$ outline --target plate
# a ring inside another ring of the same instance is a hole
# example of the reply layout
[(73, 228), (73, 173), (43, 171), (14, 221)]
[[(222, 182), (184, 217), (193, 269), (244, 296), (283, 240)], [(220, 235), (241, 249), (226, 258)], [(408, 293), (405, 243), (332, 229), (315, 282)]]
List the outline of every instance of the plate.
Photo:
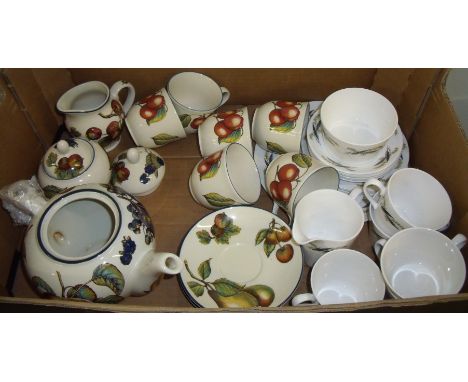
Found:
[(206, 216), (193, 226), (183, 241), (179, 255), (184, 263), (184, 267), (178, 278), (182, 291), (194, 307), (217, 308), (250, 308), (258, 306), (267, 306), (276, 307), (287, 303), (296, 289), (301, 278), (303, 266), (303, 259), (300, 247), (292, 241), (288, 225), (281, 219), (267, 211), (250, 206), (237, 206), (216, 211)]

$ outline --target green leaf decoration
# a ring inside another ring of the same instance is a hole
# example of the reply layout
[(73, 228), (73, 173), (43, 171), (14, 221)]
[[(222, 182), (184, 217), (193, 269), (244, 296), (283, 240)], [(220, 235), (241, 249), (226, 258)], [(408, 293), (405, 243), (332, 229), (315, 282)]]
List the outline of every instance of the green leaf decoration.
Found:
[(93, 302), (98, 303), (109, 303), (113, 304), (118, 303), (124, 299), (123, 297), (116, 295), (110, 295), (102, 298), (98, 298)]
[(267, 141), (267, 150), (277, 154), (284, 154), (288, 152), (280, 145), (276, 143)]
[(204, 291), (204, 286), (194, 281), (189, 281), (187, 284), (192, 291), (197, 297), (201, 297), (203, 295)]
[(73, 298), (86, 300), (92, 302), (96, 300), (97, 296), (96, 294), (89, 286), (81, 284), (78, 284), (73, 287), (69, 288), (67, 292), (67, 298)]
[(262, 229), (257, 233), (255, 241), (255, 245), (257, 245), (261, 243), (266, 237), (268, 233), (269, 229)]
[(267, 256), (268, 258), (272, 252), (273, 252), (275, 248), (275, 244), (270, 244), (265, 241), (264, 244), (264, 251)]
[(156, 114), (151, 120), (147, 120), (147, 124), (150, 125), (158, 122), (164, 119), (166, 115), (168, 110), (166, 105), (165, 105), (159, 109)]
[(282, 133), (287, 133), (294, 129), (296, 125), (296, 122), (294, 121), (288, 121), (283, 124), (278, 126), (274, 126), (270, 125), (270, 130)]
[(208, 244), (211, 242), (212, 238), (208, 231), (204, 230), (202, 230), (197, 232), (196, 233), (196, 234), (201, 244)]
[(302, 168), (308, 168), (312, 166), (312, 158), (306, 154), (298, 153), (299, 154), (294, 154), (292, 157), (293, 162), (298, 166)]
[(46, 161), (46, 165), (49, 167), (53, 166), (56, 162), (58, 157), (56, 153), (54, 152), (50, 152), (48, 156)]
[(44, 195), (48, 200), (56, 195), (61, 193), (69, 189), (70, 188), (60, 188), (56, 186), (52, 185), (48, 185), (43, 188)]
[(234, 295), (241, 291), (243, 287), (236, 283), (224, 278), (222, 278), (214, 281), (212, 284), (220, 295), (224, 297), (229, 297)]
[(234, 205), (236, 203), (235, 200), (228, 198), (224, 197), (221, 195), (217, 193), (209, 193), (204, 195), (203, 195), (207, 202), (211, 205), (217, 207), (222, 207)]
[(210, 168), (206, 173), (202, 174), (200, 174), (200, 180), (202, 180), (214, 177), (218, 171), (220, 166), (220, 161), (213, 163)]
[(229, 135), (223, 138), (219, 137), (218, 139), (218, 143), (234, 143), (238, 141), (241, 137), (243, 133), (243, 129), (241, 127), (240, 129), (232, 131)]
[(187, 114), (183, 114), (179, 116), (179, 117), (184, 128), (185, 128), (190, 125), (191, 120), (191, 116)]
[(171, 135), (164, 133), (162, 133), (157, 135), (152, 138), (155, 144), (159, 146), (161, 146), (175, 141), (181, 139), (181, 137)]
[(229, 244), (229, 241), (230, 235), (224, 234), (223, 235), (216, 237), (215, 238), (215, 242), (218, 244)]
[(225, 227), (224, 230), (224, 234), (229, 234), (227, 235), (232, 236), (240, 233), (241, 232), (241, 228), (238, 226), (234, 224), (231, 223)]
[(159, 169), (161, 166), (160, 162), (158, 161), (158, 157), (154, 154), (151, 152), (149, 152), (146, 157), (146, 165), (150, 165), (154, 167), (155, 170)]
[(74, 127), (70, 127), (70, 134), (74, 137), (80, 137), (81, 135), (81, 133)]
[(93, 273), (92, 280), (96, 285), (105, 286), (109, 287), (116, 295), (120, 295), (124, 289), (125, 283), (124, 277), (117, 267), (109, 263), (105, 263), (100, 265), (96, 267)]
[(37, 276), (33, 276), (31, 280), (33, 286), (38, 293), (42, 296), (56, 296), (55, 292), (52, 289), (43, 279)]
[(210, 261), (212, 259), (208, 259), (200, 264), (198, 268), (198, 273), (203, 280), (210, 276), (211, 272)]

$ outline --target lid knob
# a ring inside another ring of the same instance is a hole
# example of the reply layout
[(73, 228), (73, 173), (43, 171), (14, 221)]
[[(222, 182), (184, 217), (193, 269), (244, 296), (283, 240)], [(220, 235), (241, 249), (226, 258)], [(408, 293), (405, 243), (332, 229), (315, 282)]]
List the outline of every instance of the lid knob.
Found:
[(62, 154), (67, 154), (70, 148), (70, 147), (67, 141), (64, 140), (60, 140), (57, 144), (57, 150)]
[(137, 149), (135, 148), (130, 148), (127, 152), (127, 158), (129, 162), (134, 164), (138, 163), (140, 156), (140, 155)]

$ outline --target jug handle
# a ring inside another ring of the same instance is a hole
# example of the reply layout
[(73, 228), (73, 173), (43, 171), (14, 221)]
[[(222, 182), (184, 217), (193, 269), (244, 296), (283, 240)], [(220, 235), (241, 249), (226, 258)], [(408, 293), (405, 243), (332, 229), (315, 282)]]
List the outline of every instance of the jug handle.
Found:
[(114, 99), (119, 100), (119, 94), (122, 89), (127, 88), (128, 88), (128, 94), (126, 99), (122, 107), (125, 115), (127, 114), (130, 108), (133, 104), (135, 99), (135, 90), (132, 84), (126, 81), (121, 80), (123, 81), (118, 81), (111, 86), (110, 93), (111, 99)]
[(222, 99), (220, 105), (221, 106), (225, 104), (228, 101), (230, 97), (230, 91), (226, 88), (221, 86), (220, 88), (222, 93)]
[(293, 306), (297, 306), (307, 302), (308, 304), (305, 305), (317, 305), (319, 304), (314, 294), (310, 293), (302, 293), (304, 294), (299, 294), (294, 297), (291, 302), (292, 307)]

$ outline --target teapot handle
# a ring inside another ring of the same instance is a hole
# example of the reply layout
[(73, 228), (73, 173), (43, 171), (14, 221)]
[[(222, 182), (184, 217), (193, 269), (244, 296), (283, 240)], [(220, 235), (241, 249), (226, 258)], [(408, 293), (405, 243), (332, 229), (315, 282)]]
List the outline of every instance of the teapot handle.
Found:
[(122, 107), (125, 115), (127, 114), (130, 108), (133, 104), (135, 99), (135, 90), (132, 84), (126, 81), (121, 80), (123, 81), (118, 81), (111, 86), (110, 93), (111, 99), (114, 99), (119, 100), (119, 94), (122, 89), (127, 88), (128, 88), (128, 94), (126, 99)]

